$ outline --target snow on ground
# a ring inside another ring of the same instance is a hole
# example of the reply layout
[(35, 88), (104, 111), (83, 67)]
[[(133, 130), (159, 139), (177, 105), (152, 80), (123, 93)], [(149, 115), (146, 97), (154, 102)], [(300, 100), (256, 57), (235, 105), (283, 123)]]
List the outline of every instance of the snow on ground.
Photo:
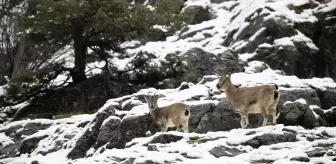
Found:
[(0, 96), (5, 94), (5, 90), (7, 86), (8, 85), (2, 85), (4, 86), (0, 86)]
[[(331, 137), (328, 139), (318, 139), (312, 142), (307, 140), (307, 136), (318, 136), (323, 132), (336, 137), (336, 128), (319, 127), (311, 130), (307, 130), (301, 127), (285, 127), (297, 131), (297, 142), (287, 142), (270, 145), (264, 145), (255, 149), (250, 146), (241, 144), (255, 137), (266, 133), (277, 134), (284, 134), (283, 125), (267, 126), (254, 129), (234, 129), (230, 131), (222, 132), (209, 132), (205, 134), (170, 132), (168, 134), (184, 136), (182, 140), (167, 144), (154, 144), (159, 151), (148, 151), (147, 144), (155, 137), (162, 133), (157, 133), (153, 136), (149, 137), (137, 138), (128, 143), (130, 147), (123, 149), (107, 149), (102, 153), (98, 153), (101, 151), (91, 152), (92, 156), (75, 160), (70, 160), (65, 157), (84, 131), (77, 126), (83, 122), (90, 121), (94, 118), (95, 114), (90, 115), (79, 115), (68, 119), (54, 120), (47, 120), (41, 119), (29, 121), (21, 121), (13, 122), (4, 126), (0, 127), (0, 131), (19, 125), (23, 126), (28, 123), (36, 122), (52, 124), (50, 128), (38, 132), (26, 138), (27, 139), (34, 137), (47, 135), (47, 137), (40, 141), (39, 145), (30, 155), (24, 154), (16, 158), (9, 158), (0, 160), (5, 163), (12, 164), (22, 164), (29, 163), (36, 160), (41, 164), (66, 163), (86, 164), (97, 163), (112, 163), (117, 161), (134, 159), (134, 163), (147, 161), (175, 163), (248, 163), (256, 161), (276, 161), (273, 163), (289, 163), (292, 157), (301, 156), (305, 157), (308, 155), (304, 152), (312, 150), (320, 145), (325, 145), (336, 144), (336, 140)], [(193, 84), (189, 83), (189, 88), (183, 90), (173, 89), (156, 90), (155, 88), (150, 88), (141, 90), (137, 93), (114, 99), (110, 99), (98, 112), (100, 112), (112, 105), (118, 105), (126, 100), (140, 105), (133, 107), (131, 111), (118, 111), (127, 114), (124, 118), (148, 113), (148, 108), (146, 103), (142, 103), (133, 97), (156, 93), (160, 95), (159, 106), (163, 106), (180, 101), (186, 101), (189, 105), (195, 103), (204, 103), (211, 100), (206, 100), (209, 95), (209, 90), (216, 90), (215, 86), (218, 80), (217, 79), (203, 84)], [(245, 73), (236, 73), (231, 76), (234, 84), (239, 84), (246, 86), (259, 84), (276, 83), (281, 87), (283, 85), (288, 85), (294, 88), (306, 88), (312, 85), (321, 88), (326, 88), (335, 84), (330, 78), (299, 79), (294, 76), (286, 76), (280, 75), (275, 71), (268, 69), (262, 72), (253, 74)], [(218, 146), (223, 146), (240, 150), (246, 152), (233, 157), (224, 157), (216, 158), (208, 152)], [(0, 143), (7, 145), (11, 143), (11, 138), (0, 132)], [(330, 157), (324, 156), (322, 159), (315, 157), (310, 158), (312, 162), (317, 161), (322, 161), (327, 164), (333, 162)], [(211, 141), (206, 142), (190, 141), (190, 137), (199, 138), (198, 140), (207, 139)], [(40, 152), (50, 151), (53, 152), (43, 156)], [(59, 150), (53, 151), (57, 145)], [(201, 100), (193, 100), (193, 98), (199, 99)], [(113, 116), (108, 119), (116, 118)]]
[(14, 143), (14, 141), (12, 141), (12, 139), (4, 134), (2, 133), (0, 133), (0, 145), (1, 147), (5, 147), (6, 146)]
[[(145, 145), (154, 137), (160, 135), (160, 132), (151, 137), (137, 138), (130, 142), (131, 147), (124, 149), (113, 149), (107, 150), (102, 153), (95, 153), (89, 157), (71, 161), (65, 157), (83, 132), (83, 128), (78, 128), (78, 124), (87, 121), (91, 121), (95, 115), (79, 115), (68, 119), (54, 120), (46, 120), (42, 119), (27, 121), (17, 121), (4, 125), (0, 125), (0, 131), (19, 125), (23, 126), (28, 123), (35, 122), (52, 124), (50, 128), (38, 132), (26, 138), (48, 135), (45, 139), (41, 140), (36, 150), (30, 155), (24, 154), (16, 158), (1, 159), (0, 162), (11, 164), (21, 164), (30, 163), (36, 159), (41, 164), (77, 163), (81, 164), (90, 163), (112, 163), (119, 160), (126, 160), (130, 158), (135, 158), (135, 163), (149, 160), (161, 163), (167, 162), (178, 163), (249, 163), (261, 160), (271, 160), (278, 164), (289, 163), (291, 158), (297, 156), (308, 156), (304, 152), (310, 150), (319, 145), (331, 144), (336, 145), (336, 128), (319, 127), (311, 130), (307, 130), (300, 127), (285, 127), (298, 132), (297, 138), (299, 142), (288, 142), (262, 146), (254, 149), (250, 146), (242, 145), (242, 143), (252, 138), (266, 133), (277, 134), (284, 134), (284, 125), (269, 126), (252, 129), (236, 129), (226, 132), (209, 132), (205, 134), (170, 132), (168, 134), (184, 136), (182, 140), (168, 144), (156, 144), (158, 151), (149, 151)], [(211, 8), (212, 12), (216, 14), (217, 18), (194, 25), (189, 25), (187, 31), (168, 37), (165, 41), (149, 42), (142, 46), (136, 47), (139, 42), (134, 41), (122, 44), (127, 48), (126, 52), (132, 57), (123, 59), (113, 58), (111, 60), (119, 70), (125, 70), (135, 53), (142, 51), (152, 53), (162, 60), (169, 53), (177, 51), (185, 52), (191, 48), (198, 47), (215, 54), (220, 54), (228, 48), (238, 48), (248, 43), (246, 41), (234, 42), (228, 47), (221, 46), (230, 31), (237, 30), (233, 38), (237, 39), (241, 31), (249, 25), (245, 20), (248, 16), (255, 16), (255, 11), (261, 8), (269, 7), (275, 10), (266, 19), (283, 16), (289, 19), (288, 24), (292, 21), (301, 22), (306, 21), (313, 22), (317, 20), (312, 12), (325, 12), (335, 8), (336, 0), (326, 4), (320, 4), (317, 10), (308, 9), (299, 14), (287, 7), (291, 5), (298, 6), (309, 2), (309, 0), (278, 0), (274, 1), (266, 0), (250, 0), (230, 1), (212, 5), (209, 0), (190, 0), (186, 2), (186, 6), (196, 5)], [(300, 79), (294, 76), (284, 76), (275, 71), (268, 68), (262, 72), (254, 73), (256, 67), (261, 67), (263, 63), (259, 62), (250, 62), (246, 73), (238, 73), (232, 74), (232, 81), (235, 85), (248, 86), (263, 84), (277, 84), (283, 89), (288, 88), (303, 89), (311, 86), (321, 89), (335, 88), (336, 84), (331, 78)], [(190, 88), (180, 91), (176, 89), (156, 90), (152, 88), (144, 89), (137, 93), (131, 95), (109, 100), (98, 112), (122, 100), (135, 96), (145, 95), (152, 91), (165, 96), (159, 99), (159, 107), (175, 102), (188, 100), (188, 103), (204, 103), (209, 95), (209, 91), (216, 90), (217, 79), (203, 84), (190, 84)], [(209, 150), (219, 145), (229, 147), (233, 147), (247, 152), (233, 157), (223, 157), (217, 158), (210, 154)], [(274, 45), (293, 46), (293, 41), (305, 41), (310, 48), (318, 50), (311, 40), (299, 32), (294, 36), (275, 40)], [(63, 61), (67, 67), (73, 67), (74, 60), (72, 51), (67, 47), (62, 50), (49, 62)], [(134, 107), (130, 112), (120, 111), (115, 112), (129, 114), (126, 117), (148, 113), (147, 103)], [(87, 70), (89, 75), (97, 74), (105, 64), (104, 62), (88, 63)], [(312, 142), (308, 141), (305, 136), (315, 136), (324, 132), (335, 138), (323, 139), (318, 139)], [(0, 132), (0, 146), (12, 144), (12, 139)], [(52, 150), (59, 141), (65, 141), (61, 146), (61, 150), (44, 155), (38, 154), (42, 151)], [(333, 163), (330, 158), (325, 156), (321, 158), (311, 158), (311, 163)], [(190, 137), (196, 137), (202, 139), (214, 139), (204, 143), (190, 142)], [(246, 60), (256, 54), (239, 54), (239, 59)], [(65, 80), (66, 75), (61, 75), (54, 81), (55, 85)], [(252, 41), (265, 29), (262, 28), (248, 40)], [(191, 33), (196, 33), (191, 37), (180, 37)], [(262, 44), (258, 47), (270, 47), (270, 44)], [(4, 90), (0, 86), (0, 96)], [(246, 134), (255, 130), (250, 136)], [(195, 98), (201, 100), (191, 101)], [(129, 101), (138, 101), (132, 99)]]
[[(117, 102), (124, 101), (120, 106), (125, 106), (128, 102), (132, 102), (132, 104), (139, 104), (132, 108), (130, 112), (124, 111), (116, 111), (120, 113), (126, 113), (130, 116), (147, 114), (149, 111), (146, 103), (142, 104), (139, 100), (134, 97), (135, 96), (137, 97), (150, 94), (154, 94), (161, 95), (158, 101), (158, 106), (160, 107), (172, 104), (178, 102), (184, 102), (190, 105), (194, 104), (203, 103), (210, 97), (209, 93), (219, 90), (215, 87), (219, 80), (215, 78), (215, 80), (207, 82), (203, 85), (204, 84), (196, 84), (188, 83), (190, 88), (179, 91), (179, 89), (159, 89), (151, 88), (143, 89), (133, 95), (129, 95), (113, 99), (108, 100), (104, 107), (110, 106), (114, 104), (118, 104)], [(287, 76), (281, 75), (276, 71), (272, 70), (268, 68), (268, 69), (258, 73), (251, 73), (247, 72), (235, 73), (231, 75), (231, 79), (234, 85), (247, 86), (252, 86), (266, 84), (276, 84), (283, 90), (288, 90), (307, 89), (312, 87), (324, 90), (330, 88), (336, 88), (336, 83), (330, 78), (322, 78), (304, 79), (300, 79), (295, 76)], [(257, 62), (252, 64), (250, 69), (253, 69), (253, 66), (260, 67), (261, 63)], [(225, 94), (214, 96), (217, 98), (221, 98), (225, 97)]]
[[(335, 82), (330, 78), (322, 78), (304, 79), (300, 79), (295, 76), (287, 76), (279, 75), (278, 72), (270, 69), (267, 69), (263, 71), (264, 72), (249, 74), (251, 73), (235, 73), (231, 75), (231, 79), (233, 83), (233, 84), (238, 85), (245, 86), (249, 86), (265, 84), (276, 84), (280, 86), (280, 87), (301, 88), (307, 88), (310, 86), (323, 89), (329, 88), (335, 88), (336, 86)], [(218, 82), (218, 80), (213, 80), (215, 81), (208, 82), (204, 85), (214, 88)]]
[[(297, 131), (299, 140), (298, 142), (288, 142), (262, 146), (257, 149), (253, 149), (249, 146), (243, 146), (241, 144), (255, 137), (266, 133), (277, 134), (283, 134), (284, 125), (277, 125), (275, 126), (268, 126), (255, 129), (235, 129), (228, 132), (209, 132), (206, 134), (199, 134), (193, 133), (185, 134), (177, 132), (168, 132), (168, 134), (181, 135), (185, 137), (182, 140), (168, 144), (157, 144), (159, 152), (148, 151), (145, 145), (154, 137), (160, 135), (160, 133), (148, 138), (135, 139), (137, 144), (123, 150), (114, 149), (105, 151), (105, 152), (99, 155), (76, 161), (78, 163), (89, 161), (103, 162), (104, 163), (102, 159), (106, 159), (113, 154), (114, 158), (128, 158), (135, 157), (137, 162), (142, 162), (146, 160), (150, 160), (155, 162), (162, 163), (173, 160), (180, 161), (176, 163), (229, 163), (233, 162), (244, 163), (249, 163), (253, 161), (264, 160), (280, 160), (288, 162), (291, 157), (300, 156), (307, 156), (304, 152), (315, 146), (322, 144), (335, 144), (336, 140), (332, 138), (330, 139), (322, 139), (310, 142), (303, 138), (300, 139), (301, 135), (314, 135), (326, 131), (327, 133), (336, 131), (336, 128), (326, 128), (324, 127), (312, 130), (306, 130), (301, 127), (285, 127)], [(226, 157), (216, 158), (209, 153), (209, 150), (220, 145), (230, 147), (234, 147), (248, 152), (234, 157)], [(196, 136), (201, 139), (206, 138), (220, 138), (213, 141), (209, 141), (205, 143), (188, 143), (190, 137), (194, 137)], [(333, 163), (330, 159), (326, 158), (323, 160), (327, 163)], [(253, 130), (257, 133), (250, 135), (245, 135)], [(180, 154), (185, 154), (191, 158), (197, 158), (195, 159), (190, 159), (183, 156)]]
[[(35, 160), (42, 164), (51, 164), (56, 163), (61, 164), (70, 162), (76, 164), (91, 164), (96, 163), (105, 164), (129, 160), (133, 158), (135, 163), (150, 161), (161, 163), (183, 163), (187, 164), (204, 163), (249, 163), (259, 161), (276, 161), (273, 163), (293, 163), (290, 159), (294, 157), (307, 157), (306, 152), (325, 145), (336, 145), (336, 128), (322, 127), (310, 130), (295, 126), (290, 126), (276, 125), (274, 126), (267, 126), (254, 129), (236, 129), (226, 132), (209, 132), (205, 134), (187, 133), (183, 133), (172, 131), (165, 133), (166, 134), (181, 136), (184, 137), (179, 141), (166, 144), (148, 144), (156, 146), (157, 151), (149, 151), (147, 147), (148, 143), (154, 138), (163, 133), (157, 133), (150, 137), (137, 138), (128, 143), (130, 147), (123, 149), (108, 149), (101, 153), (94, 154), (90, 157), (73, 160), (65, 158), (70, 149), (62, 149), (59, 151), (48, 154), (44, 156), (35, 154), (31, 156), (23, 155), (17, 158), (3, 159), (2, 161), (9, 164), (20, 164), (29, 163)], [(265, 134), (281, 134), (288, 133), (284, 128), (293, 130), (297, 132), (297, 142), (285, 142), (268, 145), (264, 145), (257, 148), (253, 148), (248, 145), (244, 145), (243, 143), (257, 136)], [(235, 148), (244, 153), (231, 157), (225, 156), (218, 158), (212, 155), (209, 151), (218, 146), (223, 146), (229, 148)], [(312, 164), (316, 161), (322, 161), (326, 164), (333, 164), (331, 158), (326, 155), (322, 157), (310, 157)], [(306, 137), (319, 135), (324, 132), (332, 136), (329, 138), (320, 138), (312, 142), (307, 140)], [(204, 140), (209, 140), (206, 142), (201, 142)]]

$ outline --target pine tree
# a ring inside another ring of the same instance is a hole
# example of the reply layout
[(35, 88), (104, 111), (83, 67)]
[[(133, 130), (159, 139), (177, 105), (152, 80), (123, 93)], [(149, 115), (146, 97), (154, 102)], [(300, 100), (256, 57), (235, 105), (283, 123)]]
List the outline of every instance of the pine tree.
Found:
[[(70, 72), (74, 83), (86, 80), (85, 70), (86, 62), (86, 55), (88, 47), (95, 47), (103, 54), (108, 50), (118, 51), (120, 49), (118, 45), (125, 41), (144, 36), (155, 24), (170, 24), (178, 13), (176, 9), (180, 10), (180, 6), (174, 5), (166, 6), (161, 4), (169, 2), (169, 0), (164, 0), (156, 5), (158, 10), (153, 10), (143, 5), (133, 5), (125, 0), (29, 0), (28, 3), (29, 4), (27, 12), (19, 15), (18, 18), (23, 32), (29, 39), (29, 41), (42, 44), (60, 44), (68, 41), (72, 41), (75, 55), (75, 68)], [(178, 25), (185, 22), (176, 18)], [(178, 3), (179, 0), (172, 0)], [(159, 11), (161, 9), (166, 11)]]

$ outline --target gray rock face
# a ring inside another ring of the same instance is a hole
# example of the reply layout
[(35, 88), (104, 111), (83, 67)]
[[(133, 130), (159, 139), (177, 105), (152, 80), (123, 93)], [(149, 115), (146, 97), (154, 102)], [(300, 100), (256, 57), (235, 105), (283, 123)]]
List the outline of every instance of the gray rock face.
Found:
[[(259, 53), (248, 61), (257, 60), (262, 61), (266, 63), (273, 69), (283, 70), (286, 74), (291, 75), (295, 75), (301, 78), (309, 78), (313, 77), (315, 68), (316, 66), (314, 58), (317, 52), (309, 48), (305, 47), (307, 43), (297, 42), (293, 42), (295, 46), (281, 46), (277, 45), (272, 47), (267, 48), (263, 47), (263, 49), (257, 49), (256, 52)], [(301, 60), (303, 58), (306, 60)]]
[(217, 4), (229, 1), (231, 0), (210, 0), (211, 3), (217, 3)]
[(120, 118), (115, 116), (111, 116), (105, 120), (105, 124), (103, 124), (98, 134), (98, 135), (95, 146), (97, 148), (108, 142), (108, 141), (117, 139), (118, 135), (117, 129), (119, 125), (121, 122)]
[(244, 151), (242, 151), (236, 148), (231, 148), (224, 146), (220, 145), (220, 146), (215, 147), (210, 150), (209, 153), (217, 158), (224, 156), (231, 157), (244, 153)]
[(311, 151), (306, 152), (306, 153), (308, 156), (309, 157), (320, 157), (324, 156), (325, 153), (326, 155), (326, 150), (321, 148), (317, 148)]
[(325, 112), (324, 117), (326, 121), (331, 125), (329, 126), (335, 126), (336, 124), (336, 107), (334, 107)]
[(283, 107), (279, 113), (278, 119), (277, 122), (281, 124), (288, 125), (300, 125), (306, 128), (311, 128), (318, 127), (319, 125), (319, 123), (317, 119), (310, 108), (306, 104), (302, 104), (299, 102), (288, 102), (284, 104)]
[(166, 144), (172, 142), (176, 142), (182, 139), (183, 137), (184, 136), (180, 136), (169, 134), (163, 134), (159, 135), (153, 138), (150, 142), (151, 144), (158, 143)]
[(107, 148), (111, 149), (114, 148), (124, 148), (126, 143), (137, 137), (145, 137), (148, 130), (152, 132), (152, 134), (156, 132), (155, 126), (151, 123), (153, 122), (149, 114), (144, 115), (130, 116), (123, 119), (120, 124), (117, 131), (112, 133), (117, 133), (117, 139), (111, 140), (109, 140), (109, 145), (108, 143)]
[(43, 135), (43, 136), (28, 138), (30, 139), (24, 139), (21, 144), (20, 147), (20, 153), (24, 154), (25, 153), (31, 153), (38, 145), (39, 141), (49, 136), (47, 135)]
[(179, 91), (187, 89), (190, 87), (188, 83), (184, 82), (182, 83), (181, 84), (179, 88)]
[(210, 102), (206, 103), (197, 105), (190, 105), (189, 107), (190, 111), (189, 126), (189, 130), (192, 132), (194, 132), (199, 124), (199, 123), (204, 115), (209, 112), (213, 108), (214, 104), (215, 103)]
[(88, 127), (82, 136), (77, 140), (76, 144), (72, 149), (67, 156), (67, 157), (71, 159), (75, 159), (80, 158), (85, 156), (88, 149), (89, 150), (95, 143), (97, 138), (100, 131), (101, 126), (106, 118), (107, 118), (111, 115), (115, 114), (115, 109), (109, 106), (106, 106), (106, 108), (99, 111), (94, 119), (89, 123)]
[(165, 57), (169, 61), (175, 60), (178, 61), (186, 61), (187, 63), (187, 70), (188, 70), (185, 75), (181, 80), (183, 81), (187, 81), (198, 82), (201, 80), (204, 75), (209, 75), (214, 74), (214, 71), (219, 72), (227, 72), (229, 71), (234, 72), (238, 72), (242, 70), (243, 70), (243, 65), (239, 63), (238, 55), (233, 51), (232, 50), (228, 50), (221, 54), (217, 56), (211, 53), (207, 52), (202, 49), (198, 48), (192, 48), (186, 52), (178, 56), (179, 55), (173, 54), (169, 54)]
[(1, 124), (6, 121), (7, 121), (7, 114), (5, 112), (1, 111), (0, 114), (0, 124)]
[(310, 158), (306, 157), (294, 157), (289, 160), (294, 161), (306, 162), (310, 162)]
[[(13, 139), (14, 144), (7, 145), (6, 147), (0, 147), (0, 149), (1, 155), (0, 153), (1, 158), (11, 157), (16, 156), (18, 151), (29, 152), (33, 150), (37, 145), (39, 141), (43, 139), (43, 137), (40, 137), (34, 138), (24, 141), (23, 140), (25, 137), (33, 134), (39, 131), (39, 130), (43, 130), (49, 128), (52, 124), (52, 122), (43, 122), (42, 124), (40, 120), (35, 120), (26, 124), (22, 124), (10, 127), (6, 129), (0, 129), (0, 133), (5, 133), (5, 135), (9, 136)], [(25, 142), (22, 145), (21, 142)]]
[[(265, 30), (259, 32), (253, 41), (249, 41), (245, 46), (235, 49), (238, 53), (253, 52), (258, 54), (250, 60), (260, 60), (264, 61), (273, 69), (278, 69), (283, 70), (288, 74), (297, 76), (301, 78), (309, 78), (314, 76), (323, 77), (332, 77), (335, 81), (336, 74), (334, 53), (336, 43), (332, 39), (336, 37), (335, 22), (335, 9), (328, 12), (314, 12), (314, 14), (319, 20), (313, 23), (308, 21), (300, 22), (292, 22), (282, 16), (274, 17), (265, 21), (262, 19), (273, 9), (265, 7), (265, 8), (256, 9), (257, 17), (249, 17), (244, 21), (250, 23), (237, 38), (237, 40), (244, 40), (244, 42), (264, 26)], [(300, 39), (293, 41), (294, 46), (282, 46), (260, 47), (257, 46), (263, 43), (273, 44), (274, 39), (285, 37), (290, 37), (296, 35), (298, 31), (310, 38), (319, 49), (318, 50), (307, 45), (306, 41)], [(319, 5), (312, 5), (312, 1), (301, 6), (296, 6), (296, 9), (302, 10), (309, 6), (308, 8), (313, 8)], [(236, 30), (231, 33), (225, 43), (226, 46), (233, 42), (232, 36), (238, 31)], [(264, 14), (260, 14), (262, 10)]]
[(244, 145), (249, 145), (254, 148), (257, 148), (263, 145), (269, 145), (284, 142), (293, 142), (297, 141), (296, 137), (297, 136), (291, 133), (285, 133), (283, 134), (264, 134), (256, 137), (244, 143)]
[(218, 77), (211, 75), (207, 75), (209, 76), (204, 76), (200, 82), (198, 83), (200, 84), (204, 84), (208, 82), (214, 81), (214, 80), (218, 79)]
[(324, 109), (328, 109), (333, 107), (336, 106), (336, 89), (334, 88), (329, 88), (325, 90), (316, 89), (318, 96), (321, 102), (321, 108)]
[(315, 14), (319, 20), (319, 21), (314, 22), (316, 23), (312, 25), (314, 27), (307, 30), (306, 30), (305, 34), (309, 35), (314, 34), (312, 38), (317, 47), (321, 48), (316, 57), (316, 62), (318, 66), (316, 70), (319, 77), (326, 77), (324, 76), (330, 77), (336, 80), (336, 67), (334, 63), (336, 62), (335, 53), (336, 42), (335, 44), (334, 39), (336, 36), (336, 20), (335, 22), (336, 9), (334, 9), (327, 12), (318, 12)]
[[(293, 45), (289, 46), (290, 45), (283, 46), (275, 45), (266, 47), (264, 46), (258, 46), (265, 42), (272, 45), (275, 39), (294, 36), (298, 34), (292, 21), (280, 16), (273, 17), (269, 19), (264, 19), (272, 9), (268, 8), (260, 8), (255, 10), (255, 12), (245, 19), (245, 22), (251, 24), (243, 29), (235, 30), (231, 31), (223, 44), (225, 46), (229, 46), (238, 41), (246, 41), (246, 45), (235, 48), (236, 53), (250, 53), (257, 52), (256, 56), (252, 57), (249, 61), (257, 60), (266, 62), (272, 69), (278, 69), (283, 71), (290, 75), (295, 75), (301, 78), (308, 78), (313, 77), (316, 72), (316, 58), (318, 51), (317, 49), (309, 47), (305, 41), (297, 39), (293, 41)], [(236, 35), (236, 39), (232, 37), (239, 31), (239, 35)]]
[(225, 99), (225, 100), (219, 102), (216, 106), (212, 106), (211, 110), (208, 110), (206, 114), (205, 113), (199, 122), (197, 127), (194, 132), (201, 133), (206, 133), (209, 131), (225, 131), (240, 127), (240, 118), (237, 118), (233, 109), (230, 103)]
[(303, 89), (302, 88), (298, 89), (292, 89), (286, 90), (280, 89), (280, 97), (277, 108), (278, 112), (282, 111), (283, 107), (283, 104), (288, 101), (294, 101), (300, 99), (300, 98), (305, 100), (307, 103), (307, 105), (314, 105), (321, 106), (321, 103), (316, 91), (312, 89), (307, 88)]
[(123, 107), (121, 109), (124, 111), (129, 111), (134, 107), (142, 104), (143, 103), (139, 100), (129, 99), (131, 100), (126, 100), (124, 103)]

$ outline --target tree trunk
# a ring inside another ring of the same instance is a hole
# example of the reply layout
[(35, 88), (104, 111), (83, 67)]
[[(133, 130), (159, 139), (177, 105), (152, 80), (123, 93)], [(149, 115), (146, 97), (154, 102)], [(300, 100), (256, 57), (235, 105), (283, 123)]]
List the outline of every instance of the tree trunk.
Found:
[(87, 78), (85, 74), (86, 63), (86, 59), (87, 47), (85, 43), (85, 37), (83, 36), (84, 32), (84, 29), (81, 27), (74, 29), (74, 33), (73, 37), (74, 41), (75, 59), (75, 66), (71, 75), (74, 83), (77, 83), (86, 80)]
[(26, 65), (27, 64), (24, 59), (25, 53), (26, 48), (27, 50), (27, 45), (22, 41), (21, 40), (19, 44), (18, 42), (18, 47), (15, 56), (13, 66), (13, 70), (11, 75), (11, 79), (14, 79), (21, 76), (25, 71)]

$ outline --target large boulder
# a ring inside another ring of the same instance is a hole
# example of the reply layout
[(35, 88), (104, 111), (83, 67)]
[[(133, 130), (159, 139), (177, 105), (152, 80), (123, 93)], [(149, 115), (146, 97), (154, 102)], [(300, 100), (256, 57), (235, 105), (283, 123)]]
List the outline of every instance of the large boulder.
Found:
[(122, 103), (121, 110), (126, 111), (130, 111), (133, 107), (144, 104), (142, 103), (143, 102), (139, 100), (135, 97), (130, 98), (132, 99), (127, 100)]
[(97, 140), (96, 141), (95, 148), (97, 148), (105, 144), (110, 141), (116, 140), (118, 136), (117, 127), (118, 129), (120, 122), (121, 124), (121, 120), (119, 117), (113, 116), (109, 116), (104, 122), (98, 134)]
[(262, 135), (254, 137), (253, 139), (246, 141), (248, 142), (243, 143), (243, 145), (249, 145), (254, 148), (258, 148), (263, 145), (268, 145), (280, 143), (285, 142), (295, 142), (297, 141), (296, 136), (295, 134), (291, 133), (277, 134), (273, 134), (267, 133)]
[(38, 145), (39, 141), (49, 136), (47, 135), (40, 135), (42, 136), (30, 137), (25, 139), (21, 142), (20, 149), (20, 153), (24, 154), (27, 153), (31, 153)]
[[(272, 43), (276, 39), (291, 36), (296, 34), (296, 32), (292, 25), (291, 21), (281, 16), (267, 17), (270, 13), (270, 8), (255, 8), (253, 12), (243, 20), (245, 21), (243, 26), (239, 26), (238, 29), (231, 29), (228, 34), (223, 44), (225, 46), (229, 46), (233, 47), (236, 52), (241, 53), (250, 53), (254, 52), (259, 45), (263, 43)], [(244, 14), (244, 12), (241, 12), (232, 18), (232, 21), (241, 14)], [(237, 46), (239, 41), (245, 42), (244, 45)]]
[(191, 132), (195, 132), (203, 116), (207, 114), (207, 113), (211, 111), (214, 105), (214, 103), (212, 102), (205, 102), (207, 103), (199, 104), (193, 104), (189, 106), (190, 111), (189, 126), (189, 131)]
[(200, 133), (206, 133), (210, 131), (226, 131), (237, 128), (240, 128), (240, 124), (239, 122), (240, 118), (236, 116), (236, 115), (232, 106), (225, 98), (223, 101), (221, 101), (216, 105), (211, 106), (212, 108), (206, 112), (200, 120), (195, 131), (195, 132)]
[(125, 148), (126, 143), (137, 137), (145, 137), (147, 131), (151, 131), (152, 134), (156, 132), (157, 130), (153, 124), (151, 123), (153, 122), (149, 114), (145, 114), (143, 115), (125, 116), (119, 125), (118, 129), (116, 132), (112, 132), (117, 134), (116, 138), (110, 139), (108, 144), (107, 144), (106, 148), (110, 149), (115, 148)]
[(321, 102), (321, 108), (324, 109), (328, 109), (332, 107), (336, 106), (336, 88), (328, 88), (323, 90), (321, 89), (316, 89), (316, 91)]
[(182, 139), (184, 137), (182, 136), (170, 134), (163, 134), (165, 133), (161, 134), (157, 136), (154, 137), (149, 143), (153, 144), (155, 143), (168, 144), (166, 143), (176, 142)]
[(213, 148), (209, 151), (209, 153), (217, 158), (219, 158), (223, 156), (229, 157), (233, 157), (238, 155), (244, 153), (244, 151), (236, 148), (231, 148), (226, 146), (220, 145), (221, 146), (217, 146)]
[(283, 104), (283, 108), (279, 112), (277, 123), (283, 124), (288, 126), (289, 125), (298, 125), (302, 126), (306, 128), (314, 128), (320, 126), (318, 119), (315, 116), (313, 112), (309, 107), (305, 101), (306, 100), (300, 99), (294, 102), (287, 102)]
[[(254, 8), (255, 11), (245, 18), (244, 25), (230, 30), (227, 37), (225, 39), (223, 45), (231, 47), (238, 53), (255, 53), (257, 54), (248, 60), (251, 61), (263, 61), (269, 65), (273, 69), (283, 70), (287, 75), (295, 75), (301, 78), (310, 78), (316, 76), (330, 76), (335, 77), (333, 66), (330, 63), (335, 60), (332, 54), (334, 51), (333, 45), (334, 43), (331, 39), (335, 32), (331, 22), (336, 22), (334, 21), (330, 21), (331, 18), (326, 21), (321, 22), (319, 21), (315, 24), (301, 23), (303, 28), (298, 28), (297, 22), (293, 22), (292, 20), (280, 15), (268, 16), (272, 12), (271, 8), (266, 7), (264, 8)], [(318, 25), (323, 24), (322, 30), (323, 29), (327, 28), (324, 23), (327, 22), (331, 25), (328, 30), (323, 30), (323, 32), (319, 32)], [(232, 21), (243, 13), (242, 11), (232, 18)], [(321, 35), (324, 31), (330, 34), (329, 36)], [(328, 47), (326, 51), (320, 49), (324, 47)], [(321, 39), (322, 38), (327, 38), (328, 42)], [(304, 34), (297, 30), (296, 28), (303, 31)], [(306, 28), (306, 24), (309, 26)]]
[(326, 112), (325, 110), (324, 117), (326, 120), (330, 125), (331, 126), (336, 126), (336, 107), (333, 107), (328, 110)]
[(269, 65), (273, 69), (283, 70), (286, 74), (291, 75), (295, 75), (301, 78), (309, 78), (313, 77), (315, 73), (314, 73), (316, 65), (314, 57), (318, 51), (318, 49), (312, 48), (307, 46), (307, 44), (312, 44), (305, 41), (295, 40), (286, 37), (284, 38), (278, 39), (274, 41), (275, 45), (265, 46), (259, 46), (256, 50), (257, 55), (248, 60), (251, 61), (256, 60), (263, 61)]
[(314, 89), (308, 88), (281, 88), (279, 89), (280, 95), (280, 97), (277, 108), (277, 112), (282, 111), (283, 107), (283, 104), (288, 101), (294, 101), (299, 99), (303, 99), (306, 101), (307, 105), (314, 105), (321, 106), (321, 103), (319, 97), (317, 93)]
[(115, 110), (113, 104), (112, 106), (108, 103), (107, 103), (98, 111), (94, 119), (86, 126), (86, 130), (85, 131), (82, 135), (77, 141), (75, 145), (72, 149), (68, 154), (67, 157), (71, 159), (75, 159), (85, 157), (86, 153), (96, 142), (98, 136), (101, 129), (101, 127), (105, 120), (106, 119), (110, 116), (115, 114)]

